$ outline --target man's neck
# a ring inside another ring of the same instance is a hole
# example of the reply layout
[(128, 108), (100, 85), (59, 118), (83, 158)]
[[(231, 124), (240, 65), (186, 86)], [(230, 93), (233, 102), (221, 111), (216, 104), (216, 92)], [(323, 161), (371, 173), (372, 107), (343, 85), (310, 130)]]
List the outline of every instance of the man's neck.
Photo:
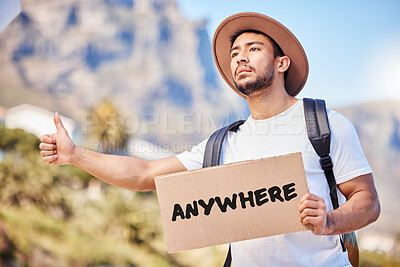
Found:
[(281, 113), (291, 107), (291, 106), (299, 100), (287, 94), (285, 88), (281, 86), (275, 86), (275, 88), (269, 88), (260, 92), (255, 93), (247, 97), (249, 108), (253, 119), (258, 120), (267, 119), (275, 116)]

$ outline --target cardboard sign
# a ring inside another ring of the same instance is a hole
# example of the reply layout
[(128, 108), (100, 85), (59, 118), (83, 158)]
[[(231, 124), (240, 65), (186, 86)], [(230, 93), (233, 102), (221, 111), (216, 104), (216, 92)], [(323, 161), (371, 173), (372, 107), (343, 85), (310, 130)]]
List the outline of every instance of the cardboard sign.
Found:
[(282, 156), (241, 162), (156, 177), (155, 181), (167, 246), (170, 253), (245, 240), (307, 230), (299, 221), (298, 208), (298, 203), (300, 199), (308, 190), (301, 153), (295, 153)]

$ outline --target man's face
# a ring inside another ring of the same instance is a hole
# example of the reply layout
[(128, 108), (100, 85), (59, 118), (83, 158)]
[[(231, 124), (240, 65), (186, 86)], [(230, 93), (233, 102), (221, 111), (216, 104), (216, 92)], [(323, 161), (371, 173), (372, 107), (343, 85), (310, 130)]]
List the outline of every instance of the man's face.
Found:
[(270, 87), (273, 82), (275, 75), (275, 68), (274, 66), (275, 62), (273, 54), (273, 48), (268, 38), (262, 34), (252, 33), (242, 33), (234, 42), (231, 49), (231, 71), (236, 88), (245, 95), (249, 95), (253, 93)]

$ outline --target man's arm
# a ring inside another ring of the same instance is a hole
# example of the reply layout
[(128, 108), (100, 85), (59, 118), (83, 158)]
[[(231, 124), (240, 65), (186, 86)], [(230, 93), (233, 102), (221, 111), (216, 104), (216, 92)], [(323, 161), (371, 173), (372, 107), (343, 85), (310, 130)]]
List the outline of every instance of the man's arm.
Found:
[(380, 206), (378, 196), (374, 184), (372, 174), (366, 174), (337, 185), (347, 200), (345, 203), (338, 208), (332, 211), (326, 212), (326, 206), (323, 198), (317, 196), (309, 193), (302, 197), (299, 203), (299, 212), (300, 220), (304, 225), (311, 224), (314, 226), (313, 233), (319, 235), (329, 235), (350, 233), (363, 227), (377, 220), (380, 213)]
[(57, 165), (71, 164), (110, 184), (127, 189), (138, 191), (146, 191), (155, 190), (154, 176), (187, 170), (180, 161), (175, 157), (171, 157), (153, 161), (147, 161), (133, 157), (110, 155), (99, 153), (74, 145), (63, 125), (57, 112), (54, 117), (54, 122), (57, 129), (57, 133), (49, 135), (42, 135), (40, 144), (41, 154), (45, 163)]

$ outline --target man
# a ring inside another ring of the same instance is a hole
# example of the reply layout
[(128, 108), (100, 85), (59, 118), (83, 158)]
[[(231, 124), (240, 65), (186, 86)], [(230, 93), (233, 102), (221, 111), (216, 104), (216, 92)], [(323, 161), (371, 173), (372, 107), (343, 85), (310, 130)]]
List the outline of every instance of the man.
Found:
[[(248, 101), (251, 115), (236, 133), (230, 132), (224, 141), (221, 157), (221, 164), (298, 152), (302, 153), (310, 193), (302, 197), (299, 203), (299, 220), (304, 224), (312, 224), (314, 230), (232, 243), (232, 264), (236, 266), (350, 266), (346, 252), (342, 251), (338, 235), (351, 232), (361, 228), (376, 220), (379, 215), (380, 207), (372, 176), (372, 172), (364, 155), (353, 125), (339, 113), (329, 110), (328, 117), (332, 133), (331, 153), (341, 206), (337, 210), (332, 210), (328, 186), (317, 156), (307, 137), (302, 101), (295, 98), (305, 84), (308, 74), (308, 64), (306, 56), (300, 44), (291, 32), (278, 22), (266, 16), (256, 13), (241, 13), (229, 17), (220, 24), (216, 31), (213, 41), (214, 59), (221, 74), (230, 87)], [(146, 161), (134, 158), (100, 154), (74, 145), (64, 128), (57, 113), (54, 118), (57, 130), (56, 134), (42, 136), (40, 147), (44, 162), (57, 165), (72, 164), (111, 184), (128, 189), (140, 191), (155, 190), (154, 177), (158, 175), (201, 168), (207, 139), (191, 150), (173, 157), (154, 161)]]

